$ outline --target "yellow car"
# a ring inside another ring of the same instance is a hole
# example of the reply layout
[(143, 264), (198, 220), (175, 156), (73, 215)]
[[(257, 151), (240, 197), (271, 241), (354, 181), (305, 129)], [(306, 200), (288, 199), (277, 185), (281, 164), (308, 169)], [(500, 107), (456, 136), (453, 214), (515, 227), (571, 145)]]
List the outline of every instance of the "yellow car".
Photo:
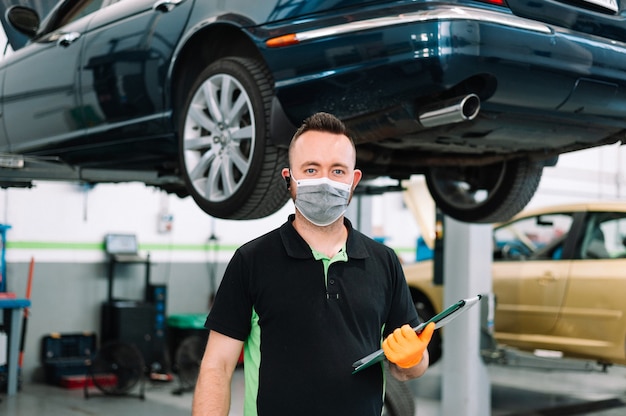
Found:
[[(626, 203), (594, 202), (554, 206), (525, 211), (508, 222), (494, 226), (493, 289), (495, 296), (495, 339), (499, 344), (533, 352), (540, 350), (572, 358), (590, 359), (605, 364), (626, 364)], [(407, 280), (420, 316), (425, 319), (442, 310), (443, 287), (433, 283), (433, 262), (427, 259), (404, 267)], [(441, 356), (441, 338), (433, 338), (429, 351), (434, 362)]]

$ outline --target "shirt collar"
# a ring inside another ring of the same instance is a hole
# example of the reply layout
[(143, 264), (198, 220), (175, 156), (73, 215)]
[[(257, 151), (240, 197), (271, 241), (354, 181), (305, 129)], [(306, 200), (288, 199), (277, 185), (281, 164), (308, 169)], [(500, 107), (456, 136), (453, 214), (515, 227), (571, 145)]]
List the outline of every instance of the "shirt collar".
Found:
[(348, 256), (346, 250), (345, 245), (331, 258), (330, 258), (326, 255), (317, 251), (313, 248), (311, 246), (311, 249), (313, 256), (316, 260), (326, 260), (332, 263), (336, 261), (342, 261), (347, 262), (348, 260)]
[[(313, 257), (311, 249), (304, 239), (301, 237), (293, 226), (293, 222), (295, 218), (295, 214), (290, 214), (287, 222), (280, 227), (280, 233), (282, 242), (288, 255), (291, 257), (304, 259)], [(366, 237), (361, 233), (353, 228), (351, 223), (348, 219), (344, 217), (344, 224), (348, 231), (348, 237), (346, 243), (346, 253), (349, 258), (365, 258), (369, 256), (363, 241)]]

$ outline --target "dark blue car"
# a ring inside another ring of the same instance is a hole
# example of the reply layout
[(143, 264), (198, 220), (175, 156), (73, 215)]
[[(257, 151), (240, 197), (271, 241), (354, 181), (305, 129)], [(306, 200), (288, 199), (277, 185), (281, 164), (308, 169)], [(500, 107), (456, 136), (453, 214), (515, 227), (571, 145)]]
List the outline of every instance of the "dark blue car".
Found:
[[(340, 117), (352, 130), (358, 149), (358, 165), (369, 178), (385, 176), (400, 180), (414, 174), (424, 174), (432, 196), (444, 214), (466, 222), (493, 222), (506, 220), (525, 206), (537, 188), (544, 166), (553, 164), (561, 153), (622, 141), (626, 127), (626, 7), (615, 0), (366, 1), (348, 0), (66, 0), (55, 3), (44, 16), (23, 5), (8, 7), (2, 21), (13, 50), (0, 63), (1, 112), (0, 127), (0, 186), (29, 186), (32, 180), (53, 179), (99, 182), (140, 181), (183, 196), (191, 195), (200, 207), (215, 218), (248, 219), (268, 216), (283, 206), (289, 197), (278, 171), (287, 165), (287, 146), (296, 127), (311, 113), (324, 110)], [(40, 11), (46, 1), (31, 1)]]

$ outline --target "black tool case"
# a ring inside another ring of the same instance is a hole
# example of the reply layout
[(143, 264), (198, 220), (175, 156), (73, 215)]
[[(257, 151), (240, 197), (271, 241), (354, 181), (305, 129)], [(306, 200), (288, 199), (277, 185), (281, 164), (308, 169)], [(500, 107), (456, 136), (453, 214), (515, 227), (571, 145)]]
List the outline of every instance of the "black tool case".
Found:
[(41, 359), (44, 369), (46, 383), (57, 385), (63, 385), (64, 377), (79, 376), (85, 376), (88, 366), (96, 351), (96, 335), (92, 333), (71, 333), (65, 334), (53, 333), (43, 337), (42, 342)]

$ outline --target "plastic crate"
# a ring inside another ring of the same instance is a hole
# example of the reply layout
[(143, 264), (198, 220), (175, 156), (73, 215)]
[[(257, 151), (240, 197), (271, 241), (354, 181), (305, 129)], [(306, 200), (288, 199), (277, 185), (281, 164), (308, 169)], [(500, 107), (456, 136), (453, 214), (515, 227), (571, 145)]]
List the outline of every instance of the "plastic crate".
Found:
[(208, 313), (204, 313), (188, 314), (179, 314), (169, 315), (167, 319), (167, 326), (180, 329), (198, 329), (205, 330), (204, 326)]

